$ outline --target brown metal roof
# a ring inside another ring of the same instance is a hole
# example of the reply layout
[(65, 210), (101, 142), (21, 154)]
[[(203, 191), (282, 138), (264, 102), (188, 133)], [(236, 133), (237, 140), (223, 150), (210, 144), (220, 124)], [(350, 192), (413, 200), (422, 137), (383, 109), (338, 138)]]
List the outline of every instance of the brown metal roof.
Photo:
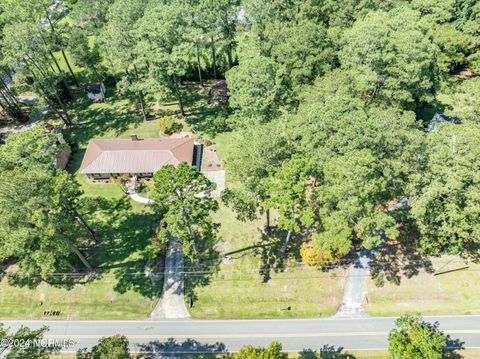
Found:
[(86, 174), (93, 173), (153, 173), (159, 170), (163, 166), (167, 164), (177, 165), (183, 161), (191, 165), (193, 160), (193, 138), (182, 138), (180, 139), (144, 139), (136, 140), (102, 139), (90, 141), (85, 154), (79, 171)]

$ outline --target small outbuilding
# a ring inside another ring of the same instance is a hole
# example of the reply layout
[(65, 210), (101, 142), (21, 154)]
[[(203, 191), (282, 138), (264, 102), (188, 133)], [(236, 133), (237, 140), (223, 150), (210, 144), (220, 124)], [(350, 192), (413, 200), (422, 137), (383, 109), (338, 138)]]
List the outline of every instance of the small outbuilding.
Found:
[(455, 124), (461, 124), (462, 122), (460, 118), (447, 116), (446, 115), (442, 113), (436, 112), (425, 131), (428, 132), (432, 132), (437, 131), (438, 127), (438, 124), (445, 122), (447, 122)]
[(87, 85), (85, 90), (88, 98), (93, 101), (104, 101), (106, 97), (106, 90), (105, 86), (103, 82), (99, 83), (95, 83)]

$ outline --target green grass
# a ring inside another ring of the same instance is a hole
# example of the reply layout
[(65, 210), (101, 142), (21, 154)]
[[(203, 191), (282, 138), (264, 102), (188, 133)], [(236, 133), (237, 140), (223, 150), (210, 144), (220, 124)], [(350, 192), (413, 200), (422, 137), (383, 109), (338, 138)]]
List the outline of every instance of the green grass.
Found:
[[(233, 318), (237, 319), (256, 318), (284, 318), (317, 317), (333, 315), (341, 302), (344, 274), (342, 270), (323, 272), (316, 269), (302, 266), (292, 260), (287, 263), (284, 271), (280, 270), (270, 261), (268, 247), (264, 249), (250, 250), (231, 255), (231, 260), (221, 264), (219, 272), (212, 277), (208, 285), (196, 289), (197, 299), (190, 311), (193, 318), (202, 319), (220, 319)], [(261, 222), (243, 223), (237, 220), (231, 210), (222, 205), (219, 210), (214, 216), (215, 220), (221, 223), (220, 236), (223, 241), (221, 248), (223, 252), (233, 251), (259, 242), (260, 234), (258, 228)], [(263, 263), (272, 267), (269, 280), (264, 283), (259, 273)]]
[(62, 279), (53, 276), (46, 282), (37, 283), (31, 282), (19, 285), (10, 285), (8, 275), (0, 283), (0, 319), (43, 319), (49, 317), (44, 315), (44, 311), (59, 310), (61, 315), (54, 318), (66, 319), (142, 319), (148, 317), (160, 294), (162, 286), (162, 280), (154, 282), (142, 276), (147, 259), (144, 253), (144, 249), (153, 233), (157, 220), (149, 209), (138, 204), (133, 206), (130, 199), (122, 195), (95, 197), (91, 205), (92, 213), (86, 216), (91, 225), (98, 231), (101, 243), (98, 247), (83, 249), (89, 260), (97, 269), (97, 273), (92, 276)]
[(89, 209), (83, 214), (99, 234), (101, 245), (81, 249), (97, 270), (96, 275), (75, 279), (61, 279), (53, 277), (46, 282), (36, 283), (22, 283), (23, 286), (11, 285), (6, 275), (0, 282), (0, 318), (11, 319), (45, 319), (44, 311), (52, 310), (60, 311), (60, 315), (53, 318), (68, 319), (143, 319), (147, 317), (157, 301), (162, 289), (162, 280), (153, 281), (143, 275), (148, 258), (145, 253), (145, 249), (154, 233), (158, 219), (147, 206), (132, 201), (121, 190), (119, 186), (111, 184), (92, 184), (87, 182), (86, 177), (78, 172), (88, 142), (94, 138), (128, 138), (131, 133), (136, 133), (141, 137), (158, 137), (158, 127), (154, 121), (143, 123), (134, 100), (119, 98), (111, 94), (108, 101), (103, 103), (93, 103), (81, 97), (70, 110), (76, 117), (77, 126), (65, 133), (68, 141), (75, 144), (69, 171), (77, 177), (84, 191), (84, 196), (89, 199)]
[(458, 260), (449, 263), (450, 258), (445, 257), (432, 260), (434, 268), (440, 269), (443, 265), (448, 264), (439, 271), (443, 272), (469, 266), (467, 269), (446, 273), (435, 276), (422, 270), (419, 274), (409, 278), (403, 277), (399, 286), (386, 281), (384, 287), (377, 288), (370, 278), (367, 284), (367, 295), (369, 302), (367, 309), (370, 315), (381, 316), (401, 315), (407, 313), (420, 313), (424, 315), (459, 314), (480, 314), (480, 299), (477, 295), (480, 291), (480, 264), (468, 263)]
[(229, 157), (231, 150), (232, 144), (234, 143), (235, 139), (235, 133), (231, 132), (225, 132), (227, 133), (218, 134), (215, 138), (216, 149), (219, 156), (219, 157), (224, 159)]

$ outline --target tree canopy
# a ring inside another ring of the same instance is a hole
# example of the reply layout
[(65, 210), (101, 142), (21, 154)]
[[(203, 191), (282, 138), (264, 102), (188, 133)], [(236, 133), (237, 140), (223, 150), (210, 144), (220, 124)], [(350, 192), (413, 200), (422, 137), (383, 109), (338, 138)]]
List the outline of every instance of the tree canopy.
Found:
[(446, 345), (446, 336), (433, 325), (423, 321), (420, 316), (405, 315), (395, 321), (396, 327), (390, 332), (388, 337), (390, 358), (394, 359), (413, 358), (411, 359), (432, 358), (443, 358), (442, 348)]
[(211, 193), (215, 188), (215, 184), (211, 182), (202, 174), (196, 171), (196, 167), (181, 163), (176, 167), (169, 165), (162, 167), (154, 176), (154, 194), (155, 206), (161, 217), (161, 226), (167, 230), (159, 232), (161, 236), (173, 235), (181, 241), (185, 255), (193, 260), (198, 260), (208, 251), (212, 249), (216, 238), (217, 225), (212, 221), (211, 212), (218, 210), (218, 203), (211, 197)]

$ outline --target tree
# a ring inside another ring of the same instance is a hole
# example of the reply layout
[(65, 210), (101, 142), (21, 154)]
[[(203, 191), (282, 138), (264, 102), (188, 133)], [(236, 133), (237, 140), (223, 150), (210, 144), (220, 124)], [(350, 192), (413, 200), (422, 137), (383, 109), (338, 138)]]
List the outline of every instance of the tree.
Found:
[(20, 3), (10, 3), (10, 11), (18, 15), (7, 22), (3, 29), (3, 35), (2, 46), (5, 50), (3, 64), (6, 69), (16, 69), (13, 84), (19, 83), (24, 84), (22, 90), (32, 90), (42, 97), (53, 109), (68, 127), (73, 124), (65, 105), (65, 99), (70, 97), (69, 87), (65, 76), (54, 54), (56, 43), (51, 39), (51, 35), (45, 32), (45, 28), (40, 22), (39, 8), (33, 11), (31, 16), (23, 13), (27, 11)]
[(31, 359), (46, 359), (50, 358), (50, 355), (58, 351), (58, 347), (47, 345), (34, 345), (32, 342), (36, 340), (40, 340), (43, 338), (43, 334), (48, 331), (48, 327), (44, 326), (39, 329), (33, 330), (22, 325), (15, 333), (9, 333), (8, 328), (5, 328), (1, 322), (0, 324), (0, 339), (2, 339), (26, 343), (23, 345), (6, 345), (0, 344), (0, 354), (6, 350), (8, 350), (5, 357), (7, 359), (22, 359), (26, 358)]
[(100, 57), (98, 45), (95, 43), (91, 46), (90, 46), (88, 37), (84, 30), (79, 28), (73, 27), (75, 28), (71, 28), (68, 34), (67, 47), (72, 57), (75, 61), (77, 65), (83, 67), (88, 70), (92, 70), (98, 81), (100, 78), (97, 67), (100, 61)]
[(286, 94), (284, 100), (288, 103), (295, 102), (296, 96), (304, 85), (308, 84), (318, 76), (331, 69), (335, 61), (332, 41), (322, 20), (323, 9), (322, 2), (297, 0), (287, 2), (279, 0), (270, 1), (266, 5), (264, 1), (255, 0), (245, 1), (244, 6), (247, 17), (252, 20), (251, 33), (256, 41), (250, 43), (259, 54), (266, 57), (275, 62), (279, 70), (280, 77)]
[(368, 13), (364, 19), (359, 20), (349, 29), (345, 31), (340, 42), (339, 60), (343, 69), (353, 71), (353, 76), (357, 77), (364, 98), (371, 101), (375, 100), (388, 104), (399, 105), (405, 108), (415, 109), (422, 103), (432, 101), (437, 87), (436, 48), (433, 43), (431, 27), (426, 21), (422, 20), (421, 13), (404, 6), (399, 6), (388, 12), (378, 11)]
[(211, 212), (218, 209), (218, 203), (211, 197), (211, 192), (215, 189), (215, 185), (193, 167), (185, 163), (181, 163), (176, 167), (169, 165), (164, 166), (154, 174), (154, 192), (153, 197), (156, 209), (161, 217), (161, 222), (171, 235), (179, 239), (182, 243), (184, 254), (191, 259), (197, 261), (208, 251), (212, 249), (215, 240), (217, 228), (211, 217)]
[(174, 97), (177, 99), (180, 115), (185, 116), (182, 92), (180, 86), (182, 77), (186, 74), (189, 63), (189, 55), (193, 55), (194, 51), (193, 44), (188, 42), (188, 31), (189, 19), (185, 17), (186, 9), (184, 4), (176, 2), (168, 3), (157, 2), (153, 1), (136, 25), (135, 32), (138, 39), (136, 50), (139, 65), (146, 71), (146, 81), (139, 85), (152, 100), (161, 101)]
[(75, 3), (71, 16), (75, 20), (77, 25), (83, 28), (88, 31), (96, 31), (104, 25), (105, 23), (106, 14), (110, 5), (113, 3), (113, 0), (80, 0)]
[(273, 342), (266, 348), (256, 348), (252, 346), (246, 346), (242, 348), (239, 352), (229, 355), (230, 359), (288, 359), (288, 354), (282, 352), (282, 345), (278, 342)]
[(233, 66), (233, 52), (236, 46), (236, 27), (238, 20), (238, 16), (240, 0), (200, 0), (195, 10), (193, 25), (201, 30), (202, 37), (210, 49), (211, 65), (215, 80), (218, 76), (219, 64), (218, 59), (221, 55), (226, 54), (227, 60), (227, 70)]
[[(365, 247), (370, 248), (381, 243), (383, 233), (389, 238), (394, 239), (398, 236), (395, 220), (377, 204), (385, 202), (386, 182), (381, 174), (382, 168), (369, 150), (357, 150), (347, 155), (334, 157), (329, 160), (324, 164), (323, 175), (323, 181), (318, 190), (318, 201), (321, 207), (320, 214), (322, 221), (322, 230), (317, 233), (315, 240), (320, 248), (332, 250), (341, 255), (347, 254), (355, 237), (362, 240)], [(348, 237), (339, 236), (340, 233)], [(345, 241), (351, 245), (345, 245)]]
[(480, 70), (480, 41), (478, 40), (480, 35), (480, 3), (477, 1), (464, 1), (462, 2), (457, 2), (458, 12), (457, 24), (470, 39), (469, 44), (470, 48), (468, 58), (468, 64), (474, 71), (479, 72)]
[(229, 100), (229, 104), (235, 112), (235, 127), (244, 128), (255, 124), (264, 123), (269, 121), (276, 116), (279, 103), (279, 88), (277, 76), (277, 66), (272, 60), (260, 55), (255, 55), (250, 58), (241, 58), (239, 65), (234, 67), (226, 73), (226, 77), (230, 95)]
[(0, 193), (0, 260), (15, 258), (19, 267), (18, 276), (26, 278), (30, 277), (45, 279), (52, 273), (64, 270), (72, 267), (70, 263), (72, 253), (76, 256), (89, 271), (93, 268), (77, 246), (82, 243), (88, 243), (82, 235), (82, 224), (76, 210), (82, 190), (72, 176), (63, 171), (54, 172), (33, 165), (28, 169), (18, 167), (0, 173), (1, 186)]
[(442, 349), (446, 344), (446, 336), (438, 330), (436, 326), (423, 321), (420, 316), (405, 315), (395, 321), (396, 327), (390, 332), (388, 337), (390, 358), (395, 359), (420, 359), (424, 358), (439, 359), (443, 358)]
[(44, 167), (46, 169), (52, 169), (55, 160), (59, 153), (68, 146), (66, 143), (61, 144), (61, 135), (55, 132), (45, 133), (45, 130), (40, 125), (29, 130), (11, 135), (7, 137), (4, 145), (0, 146), (0, 171), (12, 170), (16, 167), (20, 167), (26, 170), (35, 165)]
[(104, 337), (100, 339), (98, 344), (94, 346), (90, 352), (85, 349), (78, 351), (76, 357), (78, 359), (130, 359), (131, 357), (129, 350), (129, 343), (128, 339), (124, 336), (120, 335), (115, 335), (108, 337)]
[[(134, 28), (137, 21), (142, 17), (146, 7), (147, 0), (116, 0), (108, 9), (106, 16), (107, 21), (101, 32), (101, 42), (102, 46), (105, 50), (107, 57), (112, 62), (112, 66), (118, 65), (118, 66), (124, 74), (123, 80), (117, 86), (122, 86), (136, 94), (138, 98), (144, 122), (147, 120), (147, 110), (144, 101), (144, 95), (140, 87), (141, 77), (138, 70), (135, 49), (137, 43), (137, 39), (134, 34)], [(133, 67), (133, 76), (129, 73)]]
[(283, 250), (285, 251), (292, 234), (303, 229), (311, 229), (317, 220), (317, 215), (313, 199), (315, 195), (315, 184), (318, 166), (315, 160), (298, 156), (294, 156), (283, 164), (279, 168), (275, 167), (273, 174), (264, 180), (266, 196), (263, 205), (267, 209), (271, 208), (277, 210), (280, 217), (278, 223), (278, 228), (288, 231)]
[(427, 145), (425, 149), (427, 161), (424, 169), (420, 172), (411, 176), (411, 197), (409, 201), (411, 215), (418, 227), (420, 233), (419, 240), (419, 248), (430, 254), (451, 253), (468, 255), (480, 241), (480, 182), (478, 176), (480, 168), (480, 140), (479, 131), (480, 127), (476, 124), (464, 124), (460, 125), (442, 124), (438, 130), (427, 135)]
[(339, 156), (348, 155), (354, 151), (368, 149), (377, 162), (381, 163), (382, 168), (381, 175), (387, 182), (388, 194), (386, 194), (387, 201), (400, 197), (405, 194), (405, 185), (408, 180), (408, 175), (421, 168), (421, 160), (419, 153), (423, 149), (422, 144), (423, 137), (413, 112), (404, 111), (391, 107), (377, 106), (351, 96), (348, 82), (343, 89), (344, 82), (349, 78), (338, 77), (337, 82), (334, 77), (328, 76), (319, 80), (311, 90), (311, 94), (307, 94), (296, 115), (287, 125), (288, 141), (293, 146), (295, 151), (302, 153), (306, 156), (317, 158), (320, 164), (334, 159)]
[(279, 121), (274, 121), (263, 125), (252, 126), (231, 135), (232, 146), (226, 158), (226, 164), (230, 178), (240, 185), (237, 188), (231, 189), (224, 193), (223, 199), (237, 212), (237, 216), (243, 220), (256, 217), (257, 210), (262, 208), (262, 202), (265, 198), (265, 190), (262, 181), (269, 176), (269, 169), (278, 167), (286, 160), (291, 157), (293, 148), (289, 145), (288, 140), (283, 128), (283, 124)]

